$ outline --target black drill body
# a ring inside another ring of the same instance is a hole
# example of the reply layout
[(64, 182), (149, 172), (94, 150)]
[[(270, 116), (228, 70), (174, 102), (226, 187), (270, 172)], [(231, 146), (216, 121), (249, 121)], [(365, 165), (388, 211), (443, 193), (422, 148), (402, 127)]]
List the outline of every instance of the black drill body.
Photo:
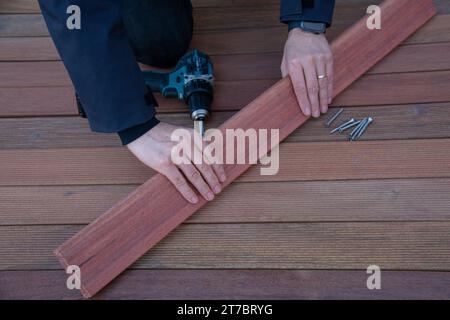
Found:
[(159, 92), (165, 97), (173, 97), (184, 101), (188, 106), (191, 118), (197, 123), (201, 136), (204, 132), (204, 121), (210, 116), (213, 97), (213, 87), (214, 79), (212, 62), (208, 55), (195, 49), (186, 54), (181, 58), (172, 72), (167, 73), (152, 71), (143, 71), (144, 78), (146, 86), (153, 92)]

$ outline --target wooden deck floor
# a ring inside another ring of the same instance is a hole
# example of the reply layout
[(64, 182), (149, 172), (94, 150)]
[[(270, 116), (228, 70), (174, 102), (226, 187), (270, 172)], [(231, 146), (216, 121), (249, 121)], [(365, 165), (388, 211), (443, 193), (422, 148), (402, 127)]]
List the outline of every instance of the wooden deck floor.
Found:
[[(329, 136), (321, 121), (312, 120), (294, 133), (281, 148), (281, 172), (276, 176), (260, 176), (251, 170), (145, 256), (97, 296), (101, 298), (183, 298), (248, 298), (450, 298), (450, 1), (436, 0), (439, 14), (392, 54), (354, 84), (334, 102), (333, 106), (344, 106), (347, 117), (373, 116), (375, 122), (360, 142), (349, 144), (343, 136)], [(85, 120), (77, 117), (71, 84), (50, 39), (35, 0), (11, 0), (0, 2), (0, 299), (23, 298), (45, 299), (80, 298), (79, 292), (67, 291), (65, 274), (52, 254), (54, 248), (75, 233), (153, 174), (121, 147), (116, 136), (91, 133)], [(278, 0), (194, 0), (196, 23), (193, 45), (210, 53), (215, 63), (218, 82), (212, 124), (222, 122), (280, 78), (279, 66), (286, 29), (278, 23)], [(332, 40), (366, 11), (367, 5), (381, 1), (357, 0), (337, 0), (334, 24), (328, 35)], [(160, 119), (191, 126), (183, 104), (160, 99)], [(367, 290), (366, 267), (377, 264), (382, 270), (382, 290)]]

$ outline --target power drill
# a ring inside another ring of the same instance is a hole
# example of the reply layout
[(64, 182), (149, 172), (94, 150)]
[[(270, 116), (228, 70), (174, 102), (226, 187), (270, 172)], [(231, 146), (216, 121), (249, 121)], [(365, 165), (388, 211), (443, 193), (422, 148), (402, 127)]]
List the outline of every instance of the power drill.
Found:
[(153, 92), (159, 92), (165, 97), (172, 97), (185, 101), (189, 108), (191, 119), (198, 124), (198, 129), (201, 136), (203, 136), (205, 131), (204, 121), (210, 116), (213, 97), (213, 88), (214, 78), (212, 61), (208, 55), (196, 49), (186, 54), (181, 58), (172, 72), (167, 73), (152, 71), (143, 71), (144, 78), (146, 86)]

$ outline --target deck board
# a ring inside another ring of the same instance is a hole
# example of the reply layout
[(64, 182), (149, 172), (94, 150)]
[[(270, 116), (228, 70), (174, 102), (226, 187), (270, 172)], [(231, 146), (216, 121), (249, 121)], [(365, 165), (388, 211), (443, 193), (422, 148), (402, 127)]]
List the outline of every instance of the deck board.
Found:
[[(94, 299), (245, 299), (400, 299), (446, 299), (450, 294), (450, 273), (440, 272), (383, 271), (382, 290), (368, 290), (365, 286), (367, 274), (363, 271), (327, 270), (328, 271), (312, 270), (129, 270), (120, 276), (105, 290), (96, 295)], [(64, 286), (65, 279), (63, 271), (0, 271), (0, 299), (80, 299), (77, 292), (67, 290)]]
[[(116, 147), (119, 143), (119, 138), (115, 135), (96, 133), (91, 132), (87, 121), (76, 116), (70, 117), (32, 117), (0, 118), (0, 145), (2, 149), (38, 149), (61, 148), (106, 147)], [(348, 118), (360, 119), (368, 115), (376, 119), (376, 125), (371, 126), (369, 135), (365, 135), (360, 139), (369, 141), (378, 140), (421, 139), (444, 138), (450, 138), (450, 117), (442, 116), (450, 112), (450, 102), (440, 103), (353, 107), (346, 107), (345, 112), (335, 123), (332, 128), (343, 122)], [(311, 120), (302, 127), (296, 130), (287, 138), (285, 142), (309, 142), (332, 141), (345, 141), (348, 133), (329, 135), (330, 129), (324, 127), (324, 119)], [(191, 121), (187, 113), (159, 114), (159, 119), (178, 125), (191, 126)], [(207, 123), (209, 127), (216, 127), (232, 116), (235, 112), (215, 112)], [(335, 112), (335, 108), (329, 112)]]
[[(413, 298), (450, 298), (450, 55), (450, 1), (435, 0), (439, 14), (337, 99), (333, 106), (346, 106), (343, 118), (372, 115), (376, 120), (362, 141), (352, 144), (345, 142), (345, 136), (329, 136), (322, 120), (309, 122), (291, 135), (282, 147), (280, 174), (269, 179), (258, 175), (258, 168), (253, 169), (216, 199), (214, 206), (208, 205), (109, 286), (97, 298), (189, 299), (206, 298), (262, 299), (303, 298)], [(55, 50), (34, 0), (12, 0), (0, 2), (0, 218), (0, 299), (24, 298), (29, 299), (77, 299), (81, 295), (65, 288), (65, 276), (52, 254), (52, 250), (153, 174), (120, 146), (117, 136), (91, 133), (86, 121), (77, 117), (71, 84)], [(278, 23), (278, 0), (194, 0), (196, 23), (192, 46), (207, 51), (214, 59), (218, 81), (214, 115), (209, 124), (216, 127), (279, 78), (279, 65), (287, 29)], [(333, 27), (326, 36), (333, 40), (358, 17), (371, 0), (338, 0)], [(189, 126), (184, 104), (158, 98), (162, 120)], [(367, 290), (365, 269), (370, 264), (379, 264), (383, 271), (382, 290)]]
[[(260, 176), (260, 165), (254, 166), (236, 180), (245, 182), (264, 181), (317, 181), (366, 179), (413, 178), (450, 177), (450, 139), (420, 139), (411, 140), (361, 141), (357, 143), (350, 143), (346, 141), (330, 142), (285, 143), (280, 146), (280, 171), (275, 175)], [(110, 184), (143, 183), (155, 173), (131, 155), (124, 147), (106, 147), (102, 148), (28, 149), (12, 149), (0, 150), (0, 170), (0, 186), (31, 185), (74, 185), (85, 184), (89, 185)]]
[[(271, 182), (237, 183), (230, 186), (215, 200), (213, 205), (207, 205), (189, 219), (185, 223), (245, 223), (280, 222), (319, 222), (323, 221), (344, 222), (358, 221), (362, 222), (391, 221), (450, 221), (450, 196), (450, 178), (425, 179), (417, 179), (349, 180), (343, 181)], [(64, 224), (88, 224), (134, 190), (138, 185), (111, 185), (39, 186), (0, 187), (0, 225), (41, 225)], [(239, 199), (246, 198), (245, 203)]]
[[(441, 102), (450, 101), (450, 90), (447, 89), (450, 82), (450, 71), (440, 71), (412, 72), (364, 75), (348, 88), (333, 102), (333, 106), (350, 106), (404, 104)], [(27, 77), (33, 74), (20, 63), (18, 69), (14, 62), (5, 67), (0, 64), (0, 71), (5, 71), (8, 76), (0, 80), (0, 101), (9, 106), (1, 111), (0, 116), (10, 116), (31, 115), (38, 116), (61, 115), (77, 115), (74, 94), (66, 95), (70, 87), (65, 86), (69, 81), (64, 74), (56, 71), (53, 78), (51, 71), (44, 71), (40, 78)], [(239, 110), (252, 101), (272, 85), (276, 83), (278, 79), (261, 80), (216, 81), (215, 88), (216, 95), (212, 107), (213, 111), (224, 111)], [(158, 112), (186, 112), (186, 107), (182, 101), (171, 99), (162, 99), (160, 95), (156, 93), (157, 100), (161, 101)], [(36, 89), (28, 90), (44, 85), (46, 92), (58, 100), (48, 102), (44, 108), (40, 108), (41, 104), (46, 104), (46, 101), (36, 100), (33, 94)], [(19, 101), (13, 97), (19, 92), (24, 93)], [(58, 83), (63, 85), (59, 87), (48, 87), (49, 84), (58, 85)], [(60, 104), (62, 100), (66, 100), (64, 106)], [(15, 73), (22, 69), (24, 73)], [(46, 68), (41, 65), (36, 68)]]
[[(130, 267), (136, 269), (146, 268), (159, 269), (297, 269), (351, 269), (364, 270), (370, 265), (375, 264), (386, 270), (421, 270), (450, 271), (450, 220), (437, 222), (370, 222), (272, 223), (186, 224), (179, 227), (176, 232), (170, 234)], [(51, 226), (10, 226), (0, 227), (1, 234), (0, 243), (0, 270), (24, 270), (61, 269), (60, 264), (55, 260), (52, 250), (81, 229), (83, 225), (53, 225)]]
[[(203, 50), (207, 50), (210, 55), (251, 54), (255, 54), (281, 52), (286, 38), (286, 29), (282, 26), (265, 28), (263, 30), (247, 29), (239, 30), (219, 31), (207, 33), (198, 33), (194, 35), (193, 41), (191, 46)], [(4, 49), (0, 51), (0, 61), (11, 60), (60, 60), (53, 44), (49, 37), (0, 37), (0, 44)], [(450, 41), (450, 34), (447, 32), (450, 24), (450, 14), (436, 16), (426, 25), (405, 41), (405, 44), (424, 43), (446, 42)], [(337, 25), (327, 33), (327, 37), (331, 40), (338, 36), (349, 25)]]

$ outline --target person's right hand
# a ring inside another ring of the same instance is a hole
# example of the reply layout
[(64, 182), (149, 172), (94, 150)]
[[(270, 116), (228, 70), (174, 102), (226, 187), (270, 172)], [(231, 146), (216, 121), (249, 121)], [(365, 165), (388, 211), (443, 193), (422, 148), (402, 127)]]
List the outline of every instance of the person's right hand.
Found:
[[(216, 164), (210, 165), (204, 158), (201, 164), (194, 164), (193, 162), (176, 166), (171, 159), (172, 148), (177, 144), (171, 140), (172, 132), (180, 127), (161, 122), (137, 139), (127, 145), (128, 149), (142, 162), (153, 169), (166, 176), (173, 184), (186, 200), (194, 204), (198, 202), (198, 197), (188, 183), (188, 181), (192, 184), (205, 199), (209, 201), (213, 200), (214, 194), (218, 194), (222, 189), (221, 183), (226, 180), (225, 170), (222, 165)], [(193, 137), (193, 129), (183, 128), (191, 131)]]

